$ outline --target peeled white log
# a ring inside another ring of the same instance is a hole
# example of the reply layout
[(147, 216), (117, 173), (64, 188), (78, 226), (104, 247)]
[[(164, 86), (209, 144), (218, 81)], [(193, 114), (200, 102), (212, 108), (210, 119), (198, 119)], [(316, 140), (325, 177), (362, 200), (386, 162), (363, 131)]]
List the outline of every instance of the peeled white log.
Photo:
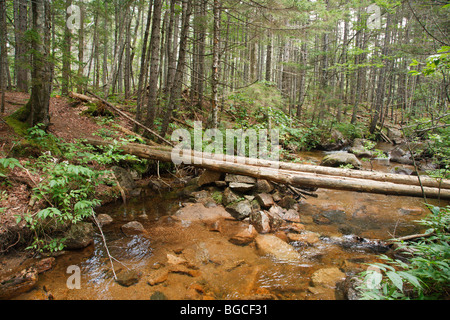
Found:
[[(263, 166), (252, 165), (228, 161), (218, 160), (206, 157), (197, 157), (192, 153), (186, 157), (190, 158), (191, 165), (216, 171), (221, 172), (251, 176), (257, 178), (264, 179), (297, 187), (312, 187), (381, 194), (405, 196), (409, 196), (435, 198), (450, 199), (450, 189), (441, 189), (433, 187), (423, 187), (423, 190), (420, 186), (373, 180), (369, 179), (318, 174), (316, 173), (287, 170), (280, 166), (280, 169)], [(132, 143), (121, 146), (123, 152), (135, 155), (139, 157), (168, 162), (173, 161), (172, 153), (164, 148), (155, 148), (143, 145)], [(103, 141), (88, 139), (88, 143), (94, 145), (107, 145), (111, 143)], [(329, 169), (333, 168), (323, 167)]]

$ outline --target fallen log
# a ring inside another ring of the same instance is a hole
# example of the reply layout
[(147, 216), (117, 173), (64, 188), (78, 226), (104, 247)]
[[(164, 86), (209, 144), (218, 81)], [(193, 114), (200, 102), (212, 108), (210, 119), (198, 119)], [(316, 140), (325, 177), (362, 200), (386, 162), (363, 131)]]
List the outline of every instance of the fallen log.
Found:
[[(351, 191), (393, 195), (422, 197), (424, 193), (428, 198), (433, 198), (450, 199), (450, 190), (430, 187), (423, 187), (410, 185), (387, 182), (376, 181), (367, 179), (342, 177), (305, 172), (299, 172), (281, 169), (232, 162), (203, 157), (198, 157), (191, 154), (191, 165), (220, 172), (251, 176), (260, 179), (264, 179), (297, 187), (311, 187)], [(172, 162), (172, 152), (137, 144), (128, 144), (121, 146), (124, 153), (128, 153), (143, 158), (168, 162)], [(104, 146), (111, 143), (92, 139), (88, 139), (87, 143), (97, 146)]]
[[(360, 170), (330, 167), (311, 165), (307, 165), (296, 163), (283, 162), (237, 156), (222, 155), (203, 152), (191, 151), (192, 156), (204, 158), (251, 165), (263, 167), (267, 167), (278, 168), (284, 170), (319, 174), (336, 176), (371, 180), (383, 182), (390, 182), (398, 184), (402, 184), (420, 186), (420, 183), (425, 187), (439, 188), (444, 189), (450, 189), (450, 180), (446, 179), (431, 178), (431, 177), (423, 175), (420, 176), (420, 181), (418, 176), (410, 176), (397, 174)], [(172, 152), (172, 147), (156, 146), (155, 149), (163, 151)], [(190, 152), (188, 150), (184, 152)]]
[(84, 102), (92, 103), (96, 103), (100, 101), (99, 100), (95, 98), (90, 97), (85, 95), (73, 92), (70, 92), (69, 95), (69, 97), (80, 100)]

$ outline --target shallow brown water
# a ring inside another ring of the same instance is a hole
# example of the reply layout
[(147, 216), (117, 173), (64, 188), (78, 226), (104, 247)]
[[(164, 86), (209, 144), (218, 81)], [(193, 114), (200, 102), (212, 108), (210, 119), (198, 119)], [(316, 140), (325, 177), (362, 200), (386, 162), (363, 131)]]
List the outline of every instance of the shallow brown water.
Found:
[[(415, 221), (426, 216), (427, 210), (421, 198), (415, 198), (319, 189), (317, 198), (302, 200), (300, 212), (301, 222), (307, 230), (318, 233), (321, 240), (309, 246), (291, 243), (301, 255), (301, 261), (286, 263), (258, 254), (254, 244), (239, 246), (228, 241), (232, 235), (248, 227), (248, 222), (223, 218), (219, 220), (219, 227), (212, 228), (206, 221), (181, 221), (173, 216), (183, 205), (184, 199), (179, 198), (176, 191), (162, 195), (157, 194), (132, 200), (126, 205), (119, 202), (101, 208), (97, 213), (107, 213), (114, 219), (114, 223), (103, 228), (111, 255), (115, 258), (114, 267), (116, 273), (130, 268), (142, 274), (138, 283), (128, 287), (121, 286), (114, 281), (111, 265), (100, 237), (96, 235), (94, 244), (83, 250), (67, 253), (57, 258), (55, 268), (40, 275), (38, 284), (34, 290), (16, 298), (19, 299), (45, 299), (50, 291), (54, 299), (149, 299), (157, 293), (162, 293), (166, 299), (252, 299), (265, 298), (290, 300), (297, 299), (342, 299), (340, 292), (330, 289), (318, 290), (311, 287), (311, 277), (314, 272), (322, 268), (336, 267), (347, 274), (354, 274), (367, 268), (366, 264), (375, 261), (379, 252), (373, 248), (360, 245), (345, 245), (347, 239), (354, 235), (370, 239), (382, 240), (424, 231)], [(123, 224), (135, 220), (141, 222), (147, 231), (144, 235), (126, 236), (119, 230)], [(66, 271), (70, 265), (77, 265), (81, 271), (81, 289), (69, 289), (66, 282), (70, 275)], [(168, 256), (181, 258), (187, 260), (183, 268), (169, 269)], [(153, 279), (161, 274), (165, 275), (160, 284), (148, 285), (148, 279)], [(386, 171), (393, 167), (372, 162), (375, 170)], [(314, 162), (314, 157), (320, 158), (321, 154), (308, 155)], [(217, 209), (202, 207), (205, 212)], [(324, 215), (332, 220), (323, 221)], [(327, 216), (331, 212), (340, 214)]]

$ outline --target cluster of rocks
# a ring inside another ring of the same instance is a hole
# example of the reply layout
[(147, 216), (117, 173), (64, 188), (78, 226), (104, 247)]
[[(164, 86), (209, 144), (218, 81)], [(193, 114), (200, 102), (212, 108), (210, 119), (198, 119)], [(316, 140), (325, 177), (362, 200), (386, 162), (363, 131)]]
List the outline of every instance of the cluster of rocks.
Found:
[[(325, 166), (334, 167), (349, 166), (353, 169), (362, 169), (362, 160), (366, 159), (375, 160), (388, 166), (391, 162), (403, 165), (413, 165), (415, 160), (421, 170), (433, 170), (437, 168), (429, 160), (430, 156), (428, 153), (428, 142), (411, 142), (407, 144), (404, 140), (396, 139), (397, 143), (387, 151), (376, 150), (367, 139), (357, 138), (349, 148), (345, 151), (332, 151), (323, 158), (320, 165)], [(402, 167), (400, 168), (395, 168), (390, 172), (409, 175), (414, 174), (414, 170), (409, 170), (406, 168)]]
[[(249, 219), (250, 224), (253, 225), (258, 233), (268, 233), (276, 230), (285, 222), (300, 223), (299, 210), (299, 203), (296, 199), (296, 195), (288, 194), (281, 186), (277, 186), (266, 180), (242, 175), (230, 174), (223, 174), (209, 170), (205, 170), (199, 177), (194, 180), (198, 188), (206, 188), (211, 191), (215, 202), (224, 206), (225, 210), (233, 217), (238, 220)], [(203, 190), (191, 192), (191, 196), (196, 201), (203, 202), (209, 205), (207, 191)]]

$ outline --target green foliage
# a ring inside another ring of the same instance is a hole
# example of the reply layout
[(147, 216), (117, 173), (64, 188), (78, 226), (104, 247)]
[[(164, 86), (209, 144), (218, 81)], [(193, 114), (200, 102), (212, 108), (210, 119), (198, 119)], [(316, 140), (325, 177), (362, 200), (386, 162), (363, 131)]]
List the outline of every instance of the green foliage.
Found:
[(363, 136), (364, 131), (366, 130), (361, 123), (354, 124), (341, 122), (342, 123), (336, 123), (334, 126), (337, 130), (341, 132), (345, 138), (352, 140), (356, 139), (357, 138), (362, 138)]
[(106, 183), (105, 179), (106, 175), (105, 172), (92, 169), (86, 166), (74, 165), (64, 161), (55, 163), (55, 158), (48, 154), (43, 154), (37, 161), (32, 170), (39, 170), (43, 179), (38, 184), (33, 190), (33, 196), (39, 200), (44, 200), (50, 206), (41, 210), (34, 215), (26, 214), (24, 218), (31, 230), (35, 231), (36, 236), (33, 244), (29, 247), (40, 251), (45, 250), (52, 251), (63, 248), (63, 244), (58, 242), (52, 238), (47, 236), (48, 226), (62, 226), (68, 223), (76, 223), (86, 218), (92, 214), (94, 208), (100, 205), (100, 200), (94, 198), (96, 187), (102, 183)]
[(429, 139), (433, 142), (429, 146), (433, 154), (433, 160), (439, 167), (439, 171), (434, 173), (442, 175), (445, 179), (450, 173), (450, 129), (449, 127), (439, 130), (435, 133), (428, 135)]
[(414, 243), (401, 243), (398, 250), (407, 249), (403, 252), (413, 252), (406, 262), (399, 259), (394, 259), (385, 255), (379, 257), (386, 262), (370, 264), (372, 268), (360, 274), (363, 281), (360, 287), (363, 299), (377, 300), (436, 299), (446, 298), (450, 287), (450, 237), (448, 228), (450, 221), (450, 207), (430, 207), (431, 214), (420, 222), (429, 228), (425, 233), (432, 235)]
[(248, 87), (238, 90), (228, 97), (228, 103), (230, 107), (230, 112), (237, 117), (236, 121), (239, 125), (243, 125), (247, 124), (243, 120), (254, 117), (261, 118), (261, 115), (267, 115), (268, 110), (282, 109), (287, 103), (279, 91), (273, 83), (265, 81), (260, 81)]
[(16, 167), (22, 167), (22, 166), (18, 160), (14, 158), (0, 158), (0, 166), (6, 169), (8, 169), (12, 170)]
[[(423, 74), (425, 76), (429, 76), (436, 73), (436, 71), (440, 71), (444, 72), (450, 70), (450, 46), (444, 46), (437, 50), (436, 54), (432, 55), (427, 58), (424, 66), (421, 71), (411, 70), (409, 73), (413, 75), (419, 75)], [(421, 64), (417, 60), (413, 59), (413, 61), (409, 66), (418, 66)]]
[(0, 158), (0, 179), (6, 179), (7, 177), (7, 172), (14, 169), (16, 167), (18, 167), (23, 168), (21, 164), (18, 159), (12, 158)]
[[(19, 167), (28, 172), (38, 174), (41, 178), (33, 190), (32, 197), (45, 202), (47, 207), (33, 214), (29, 213), (24, 214), (23, 219), (31, 230), (35, 232), (34, 242), (29, 248), (41, 251), (52, 251), (61, 250), (64, 246), (64, 239), (59, 239), (49, 235), (55, 230), (68, 224), (73, 224), (83, 220), (93, 214), (93, 209), (101, 204), (100, 200), (96, 199), (96, 188), (101, 184), (114, 184), (106, 171), (94, 169), (89, 164), (108, 165), (131, 160), (135, 163), (140, 161), (135, 157), (121, 154), (120, 146), (127, 142), (113, 140), (111, 146), (102, 148), (104, 152), (99, 154), (94, 152), (94, 148), (85, 144), (81, 141), (74, 143), (64, 143), (59, 139), (43, 130), (41, 125), (28, 129), (27, 138), (42, 149), (47, 151), (42, 153), (37, 159), (22, 166), (16, 158), (0, 158), (0, 167), (4, 170)], [(18, 216), (16, 221), (19, 222), (22, 218)], [(64, 158), (57, 158), (64, 154)]]

